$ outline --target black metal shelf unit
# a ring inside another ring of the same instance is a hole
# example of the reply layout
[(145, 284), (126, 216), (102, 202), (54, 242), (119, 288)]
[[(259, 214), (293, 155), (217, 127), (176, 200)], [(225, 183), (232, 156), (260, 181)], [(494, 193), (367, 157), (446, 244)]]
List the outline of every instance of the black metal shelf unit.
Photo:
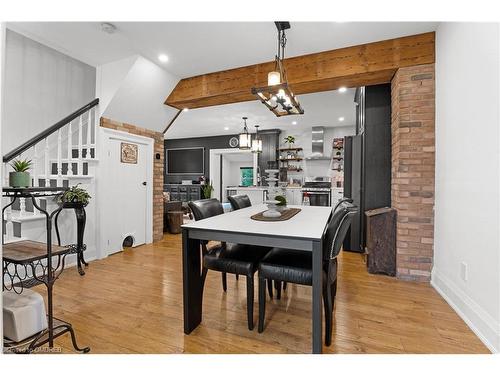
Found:
[[(80, 348), (77, 344), (74, 331), (70, 323), (57, 319), (53, 315), (53, 287), (55, 282), (64, 270), (67, 255), (77, 251), (79, 247), (71, 246), (65, 247), (52, 244), (52, 223), (55, 216), (59, 214), (64, 207), (62, 203), (54, 211), (50, 213), (38, 205), (36, 198), (56, 197), (64, 193), (68, 189), (61, 187), (38, 187), (36, 188), (3, 188), (3, 197), (10, 198), (11, 202), (2, 208), (2, 220), (6, 209), (14, 204), (19, 198), (26, 198), (31, 199), (33, 206), (46, 216), (46, 228), (47, 232), (46, 243), (31, 241), (21, 241), (4, 244), (3, 251), (3, 277), (2, 286), (3, 290), (12, 290), (19, 294), (27, 287), (34, 282), (44, 284), (47, 289), (47, 310), (48, 328), (37, 334), (21, 342), (13, 342), (4, 338), (4, 351), (14, 353), (30, 353), (48, 342), (50, 351), (54, 349), (54, 339), (68, 332), (70, 333), (75, 350), (85, 353), (90, 351), (89, 347)], [(4, 284), (6, 279), (10, 281), (9, 285)]]

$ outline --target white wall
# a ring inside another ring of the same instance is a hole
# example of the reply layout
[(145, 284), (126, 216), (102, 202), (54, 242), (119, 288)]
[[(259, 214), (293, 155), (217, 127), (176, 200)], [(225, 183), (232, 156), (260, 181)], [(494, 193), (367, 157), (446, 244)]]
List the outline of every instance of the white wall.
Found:
[(2, 148), (5, 153), (10, 151), (40, 132), (89, 102), (95, 98), (95, 68), (83, 63), (12, 31), (7, 29), (4, 94), (5, 98), (4, 129), (2, 140)]
[(96, 73), (96, 88), (97, 96), (100, 100), (100, 105), (99, 109), (102, 116), (127, 75), (138, 58), (138, 55), (134, 55), (123, 59), (99, 66)]
[[(312, 152), (312, 127), (301, 127), (296, 129), (290, 129), (282, 132), (280, 139), (280, 147), (286, 148), (289, 146), (282, 141), (289, 135), (293, 135), (296, 139), (295, 147), (303, 147), (303, 152), (305, 157), (309, 157)], [(342, 137), (355, 134), (355, 125), (349, 125), (351, 126), (333, 127), (325, 127), (324, 140), (324, 156), (331, 157), (332, 143), (333, 138)], [(305, 160), (301, 162), (304, 169), (303, 176), (331, 176), (330, 164), (330, 160), (317, 160), (309, 161)], [(295, 177), (296, 174), (290, 174), (290, 177)]]
[(103, 105), (101, 112), (104, 117), (157, 131), (163, 131), (173, 117), (177, 113), (177, 109), (164, 105), (165, 100), (180, 79), (169, 73), (152, 62), (140, 56), (134, 56), (97, 67), (97, 95), (102, 98)]
[[(440, 23), (436, 35), (436, 170), (435, 235), (434, 266), (432, 272), (432, 284), (492, 351), (500, 351), (500, 279), (499, 160), (499, 24), (457, 23)], [(466, 282), (461, 276), (461, 262), (467, 263), (468, 277)]]

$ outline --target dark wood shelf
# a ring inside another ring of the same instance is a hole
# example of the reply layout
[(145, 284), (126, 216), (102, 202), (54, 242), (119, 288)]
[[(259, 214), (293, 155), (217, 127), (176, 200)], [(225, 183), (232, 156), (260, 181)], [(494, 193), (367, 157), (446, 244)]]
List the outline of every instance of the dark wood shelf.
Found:
[(279, 150), (280, 152), (291, 151), (301, 151), (304, 149), (300, 147), (293, 148), (293, 147), (291, 148), (280, 148)]
[[(20, 264), (25, 264), (42, 259), (47, 258), (47, 244), (45, 243), (26, 240), (25, 241), (21, 241), (9, 243), (3, 245), (3, 259), (9, 263)], [(52, 256), (61, 255), (71, 250), (69, 249), (71, 248), (54, 245), (52, 245)]]
[(289, 158), (285, 159), (281, 159), (278, 161), (282, 162), (297, 161), (301, 161), (304, 159), (302, 158)]

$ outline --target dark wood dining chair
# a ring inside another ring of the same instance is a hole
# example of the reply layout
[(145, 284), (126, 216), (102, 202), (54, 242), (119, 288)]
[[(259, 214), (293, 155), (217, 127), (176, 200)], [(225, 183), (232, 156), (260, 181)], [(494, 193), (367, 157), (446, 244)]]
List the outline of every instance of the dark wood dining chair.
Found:
[[(357, 212), (357, 207), (345, 201), (332, 215), (326, 229), (323, 245), (324, 258), (323, 263), (323, 299), (325, 314), (325, 346), (331, 345), (333, 310), (337, 287), (337, 257), (341, 249), (344, 238), (351, 223), (353, 215)], [(312, 286), (312, 252), (308, 251), (274, 248), (261, 261), (258, 268), (259, 286), (259, 316), (258, 333), (263, 332), (264, 328), (266, 297), (266, 280), (272, 280)]]
[[(250, 245), (230, 244), (222, 243), (209, 249), (207, 247), (207, 241), (202, 241), (202, 254), (203, 258), (202, 267), (202, 291), (208, 270), (222, 272), (223, 289), (225, 293), (227, 289), (226, 273), (246, 276), (247, 292), (247, 309), (248, 329), (253, 330), (254, 325), (253, 318), (254, 296), (254, 275), (261, 259), (269, 252), (270, 248)], [(188, 203), (193, 213), (195, 220), (200, 220), (219, 215), (224, 213), (222, 205), (217, 199), (204, 199)]]

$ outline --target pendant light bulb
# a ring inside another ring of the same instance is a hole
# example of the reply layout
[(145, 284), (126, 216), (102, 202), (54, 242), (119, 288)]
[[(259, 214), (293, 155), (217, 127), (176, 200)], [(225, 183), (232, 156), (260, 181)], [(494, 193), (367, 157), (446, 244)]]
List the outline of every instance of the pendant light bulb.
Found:
[(268, 86), (272, 86), (277, 85), (281, 83), (281, 75), (279, 71), (272, 71), (268, 73)]

